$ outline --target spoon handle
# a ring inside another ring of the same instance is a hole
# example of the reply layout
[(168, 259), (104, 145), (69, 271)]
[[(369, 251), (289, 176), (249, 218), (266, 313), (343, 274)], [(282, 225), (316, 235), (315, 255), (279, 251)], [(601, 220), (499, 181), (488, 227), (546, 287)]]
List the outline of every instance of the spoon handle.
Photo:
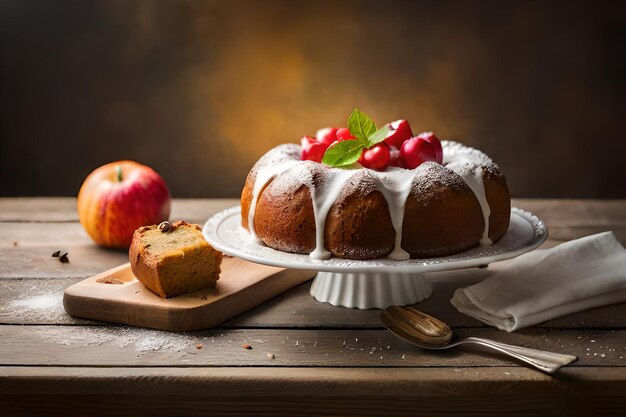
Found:
[(469, 343), (476, 344), (488, 347), (527, 363), (540, 370), (547, 373), (552, 373), (556, 371), (560, 368), (577, 360), (576, 356), (569, 355), (540, 350), (507, 344), (487, 339), (472, 337), (468, 337), (454, 343), (454, 345)]

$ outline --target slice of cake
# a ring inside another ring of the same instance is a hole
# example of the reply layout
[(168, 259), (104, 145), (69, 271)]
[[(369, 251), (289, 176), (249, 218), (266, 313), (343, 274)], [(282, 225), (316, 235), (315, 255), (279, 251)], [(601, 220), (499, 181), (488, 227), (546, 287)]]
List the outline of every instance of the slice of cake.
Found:
[(159, 225), (141, 227), (135, 231), (129, 251), (130, 264), (134, 275), (143, 285), (156, 294), (164, 298), (169, 298), (185, 293), (197, 291), (207, 287), (214, 286), (219, 277), (222, 258), (222, 253), (216, 250), (206, 242), (198, 225), (181, 221), (173, 223), (164, 222)]

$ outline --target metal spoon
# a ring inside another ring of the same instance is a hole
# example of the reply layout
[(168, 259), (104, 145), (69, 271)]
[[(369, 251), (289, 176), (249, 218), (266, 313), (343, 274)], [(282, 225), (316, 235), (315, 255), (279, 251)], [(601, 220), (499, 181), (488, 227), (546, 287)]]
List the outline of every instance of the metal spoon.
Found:
[(575, 356), (545, 351), (506, 344), (483, 338), (469, 337), (449, 343), (452, 338), (453, 333), (449, 326), (435, 318), (410, 307), (402, 306), (391, 306), (382, 312), (380, 318), (385, 327), (396, 336), (424, 349), (438, 350), (451, 348), (463, 344), (476, 344), (490, 348), (524, 362), (546, 373), (554, 373), (563, 366), (567, 365), (577, 360)]

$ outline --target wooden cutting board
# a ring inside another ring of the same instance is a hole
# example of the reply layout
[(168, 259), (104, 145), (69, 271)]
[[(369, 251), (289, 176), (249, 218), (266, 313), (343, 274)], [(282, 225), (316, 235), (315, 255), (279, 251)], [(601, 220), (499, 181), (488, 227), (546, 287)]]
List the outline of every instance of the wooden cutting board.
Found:
[(315, 275), (315, 271), (297, 270), (266, 266), (253, 263), (238, 258), (224, 257), (222, 264), (222, 271), (216, 287), (202, 290), (168, 299), (162, 299), (143, 286), (134, 276), (128, 263), (109, 270), (73, 285), (65, 290), (63, 303), (65, 311), (72, 316), (108, 322), (172, 331), (191, 331), (213, 327), (267, 300), (288, 289), (307, 281)]

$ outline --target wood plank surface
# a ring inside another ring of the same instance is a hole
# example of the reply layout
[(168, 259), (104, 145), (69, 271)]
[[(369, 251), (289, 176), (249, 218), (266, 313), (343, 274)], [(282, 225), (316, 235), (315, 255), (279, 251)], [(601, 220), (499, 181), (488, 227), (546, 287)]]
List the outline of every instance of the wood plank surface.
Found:
[[(378, 310), (343, 309), (316, 302), (308, 293), (308, 284), (300, 285), (225, 323), (219, 328), (189, 333), (174, 333), (112, 325), (69, 317), (61, 305), (63, 289), (85, 278), (127, 261), (127, 253), (99, 248), (90, 241), (78, 223), (74, 198), (0, 198), (0, 404), (5, 415), (84, 415), (128, 410), (135, 415), (173, 414), (202, 415), (209, 409), (213, 415), (321, 415), (492, 415), (507, 414), (625, 415), (626, 399), (626, 302), (569, 315), (510, 334), (487, 326), (458, 312), (448, 303), (454, 288), (478, 282), (506, 265), (506, 261), (492, 264), (489, 268), (430, 274), (435, 286), (434, 296), (416, 306), (452, 325), (457, 336), (482, 336), (510, 343), (578, 355), (581, 360), (550, 377), (490, 352), (467, 346), (444, 352), (426, 352), (395, 338), (380, 326)], [(626, 200), (513, 200), (513, 205), (532, 212), (544, 220), (549, 229), (549, 239), (543, 247), (551, 247), (563, 241), (610, 229), (626, 244)], [(217, 211), (238, 204), (238, 199), (173, 200), (172, 218), (202, 223)], [(50, 254), (59, 249), (69, 250), (70, 264), (62, 264)], [(243, 349), (244, 342), (253, 345), (251, 350)]]
[[(454, 367), (473, 366), (499, 366), (516, 364), (507, 358), (478, 347), (460, 347), (446, 351), (428, 351), (417, 348), (397, 338), (385, 330), (324, 329), (217, 329), (187, 333), (175, 333), (146, 329), (109, 326), (19, 326), (5, 325), (0, 327), (3, 354), (0, 358), (0, 365), (9, 366), (169, 366), (176, 364), (183, 366), (321, 366), (325, 367), (436, 366)], [(580, 358), (573, 366), (626, 366), (626, 330), (604, 331), (600, 330), (526, 329), (513, 333), (508, 333), (489, 328), (455, 329), (457, 337), (473, 336), (491, 338), (507, 343), (575, 355)], [(242, 344), (250, 344), (253, 349), (244, 349)]]
[[(621, 414), (626, 406), (626, 379), (622, 368), (596, 368), (582, 367), (564, 368), (556, 378), (532, 370), (517, 367), (457, 368), (451, 373), (449, 369), (435, 368), (279, 368), (257, 367), (233, 368), (134, 368), (0, 367), (0, 402), (7, 413), (20, 415), (71, 416), (119, 414), (121, 409), (135, 416), (172, 415), (229, 415), (296, 416), (332, 415), (337, 416), (399, 416), (534, 415), (600, 416)], [(285, 387), (289, 387), (289, 396), (285, 392)]]
[[(309, 293), (310, 283), (304, 283), (222, 324), (221, 327), (234, 328), (238, 327), (265, 328), (277, 327), (282, 328), (382, 328), (379, 318), (380, 310), (364, 310), (340, 308), (315, 301)], [(83, 278), (59, 278), (57, 279), (0, 279), (0, 324), (59, 324), (80, 325), (88, 323), (95, 325), (106, 325), (106, 323), (80, 319), (67, 315), (62, 304), (64, 290)], [(485, 269), (476, 270), (479, 274), (473, 279), (444, 279), (434, 282), (434, 291), (431, 298), (415, 305), (419, 309), (442, 320), (452, 327), (486, 327), (484, 323), (460, 313), (450, 305), (449, 300), (454, 290), (460, 285), (469, 285), (483, 273)], [(572, 314), (557, 318), (536, 326), (543, 328), (626, 328), (626, 303), (619, 303)], [(466, 276), (473, 271), (465, 271)], [(458, 270), (457, 275), (463, 274)]]
[(531, 212), (539, 216), (545, 222), (553, 227), (587, 227), (591, 226), (603, 228), (622, 227), (626, 226), (626, 199), (604, 200), (558, 199), (512, 199), (512, 206), (518, 207)]
[[(86, 278), (124, 263), (128, 262), (128, 252), (102, 248), (90, 243), (85, 245), (24, 247), (4, 248), (0, 249), (0, 278)], [(61, 263), (59, 259), (51, 256), (57, 249), (68, 253), (69, 263)]]
[(2, 197), (0, 200), (0, 222), (78, 222), (76, 198), (64, 197)]
[(92, 245), (92, 241), (79, 222), (4, 222), (2, 225), (2, 231), (0, 234), (0, 248), (13, 248), (18, 247), (25, 248), (45, 246), (53, 246), (61, 248), (68, 246)]
[[(0, 202), (0, 222), (78, 222), (78, 215), (76, 207), (76, 198), (64, 197), (1, 197)], [(239, 204), (239, 199), (173, 199), (170, 219), (177, 220), (185, 220), (189, 222), (204, 222), (213, 214), (226, 208)]]

